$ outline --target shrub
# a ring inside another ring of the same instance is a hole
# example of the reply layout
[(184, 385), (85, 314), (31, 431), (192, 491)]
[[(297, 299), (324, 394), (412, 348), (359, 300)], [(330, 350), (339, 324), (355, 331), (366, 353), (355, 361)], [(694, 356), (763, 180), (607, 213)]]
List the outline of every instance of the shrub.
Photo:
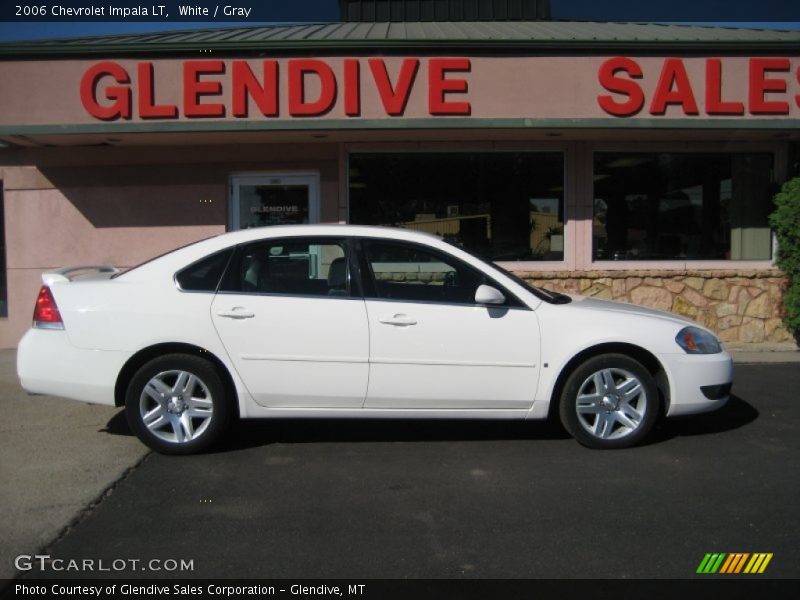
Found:
[(777, 236), (778, 240), (777, 265), (788, 275), (789, 284), (784, 297), (784, 322), (789, 330), (793, 332), (796, 338), (800, 337), (800, 177), (795, 177), (784, 184), (773, 200), (777, 209), (770, 215), (769, 221)]

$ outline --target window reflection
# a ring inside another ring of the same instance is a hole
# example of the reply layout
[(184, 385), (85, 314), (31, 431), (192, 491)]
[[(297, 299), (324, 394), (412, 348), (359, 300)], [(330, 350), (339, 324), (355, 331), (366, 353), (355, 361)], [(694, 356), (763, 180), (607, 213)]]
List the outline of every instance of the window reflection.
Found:
[(497, 153), (414, 153), (352, 154), (349, 159), (350, 223), (395, 226), (436, 234), (453, 243), (492, 260), (564, 260), (564, 162), (562, 153)]
[(770, 191), (772, 154), (714, 153), (596, 153), (594, 160), (593, 260), (682, 260), (769, 259), (771, 255), (771, 235), (767, 219), (771, 210)]

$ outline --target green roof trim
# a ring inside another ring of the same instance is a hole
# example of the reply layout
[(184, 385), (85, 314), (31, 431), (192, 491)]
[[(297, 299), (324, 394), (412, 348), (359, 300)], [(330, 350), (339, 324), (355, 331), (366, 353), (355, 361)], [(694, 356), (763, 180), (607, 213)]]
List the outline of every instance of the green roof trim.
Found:
[(326, 23), (204, 29), (125, 35), (86, 37), (0, 44), (0, 57), (31, 56), (114, 55), (118, 54), (139, 55), (197, 53), (203, 50), (228, 53), (245, 52), (345, 51), (403, 49), (436, 51), (453, 48), (483, 50), (571, 50), (575, 51), (684, 49), (689, 50), (724, 50), (732, 52), (786, 50), (794, 54), (800, 53), (800, 31), (699, 26), (676, 24), (550, 21), (526, 22), (474, 22)]
[(598, 118), (590, 119), (556, 118), (476, 118), (445, 117), (439, 118), (385, 119), (333, 119), (315, 120), (311, 119), (240, 121), (121, 122), (60, 125), (26, 125), (0, 126), (0, 136), (18, 136), (86, 134), (230, 132), (263, 131), (312, 131), (430, 129), (610, 129), (739, 129), (744, 130), (763, 129), (768, 130), (793, 129), (797, 127), (797, 119), (741, 119), (737, 118), (697, 119), (682, 118), (668, 119), (639, 118), (631, 119)]

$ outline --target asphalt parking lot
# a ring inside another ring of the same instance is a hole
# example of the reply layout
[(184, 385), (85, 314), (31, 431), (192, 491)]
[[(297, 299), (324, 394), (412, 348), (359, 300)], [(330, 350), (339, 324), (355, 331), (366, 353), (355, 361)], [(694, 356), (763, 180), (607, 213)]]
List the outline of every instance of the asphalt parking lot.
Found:
[[(603, 452), (584, 449), (550, 423), (304, 421), (242, 423), (216, 453), (190, 457), (147, 456), (43, 551), (55, 558), (70, 559), (192, 559), (192, 573), (129, 570), (91, 574), (100, 577), (426, 578), (692, 578), (706, 552), (767, 552), (775, 554), (763, 577), (800, 577), (800, 514), (796, 508), (800, 492), (797, 465), (800, 447), (800, 371), (795, 364), (738, 364), (733, 400), (719, 413), (663, 423), (646, 446), (630, 450)], [(92, 433), (110, 447), (134, 443), (120, 412), (115, 412), (101, 430)], [(26, 576), (81, 577), (87, 573), (29, 571)]]

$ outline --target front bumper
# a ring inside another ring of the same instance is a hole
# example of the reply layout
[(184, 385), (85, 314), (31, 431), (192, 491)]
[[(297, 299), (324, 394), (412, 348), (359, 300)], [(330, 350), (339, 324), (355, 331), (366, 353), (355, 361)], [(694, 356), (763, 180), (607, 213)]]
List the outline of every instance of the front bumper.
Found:
[(659, 356), (666, 371), (670, 388), (670, 400), (667, 412), (668, 417), (693, 414), (716, 410), (725, 405), (730, 396), (730, 387), (733, 381), (733, 362), (729, 353), (724, 351), (717, 354), (704, 355), (676, 354), (663, 355)]

